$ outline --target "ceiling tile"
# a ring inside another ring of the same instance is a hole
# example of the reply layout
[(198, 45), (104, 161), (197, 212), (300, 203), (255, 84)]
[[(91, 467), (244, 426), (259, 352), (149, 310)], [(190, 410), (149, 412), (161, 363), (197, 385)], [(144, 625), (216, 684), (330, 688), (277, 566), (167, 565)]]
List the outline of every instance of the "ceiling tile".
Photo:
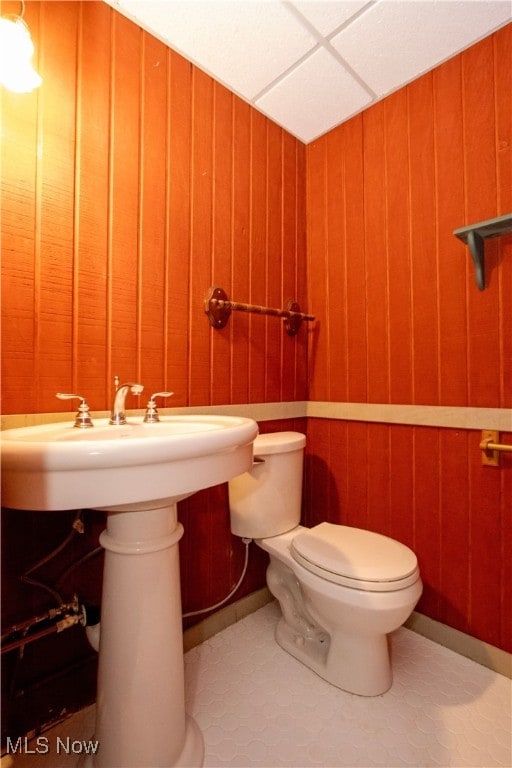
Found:
[(326, 49), (320, 47), (271, 89), (255, 102), (257, 107), (304, 142), (308, 142), (364, 108), (370, 101), (370, 96), (360, 85)]
[(462, 50), (483, 37), (511, 18), (511, 0), (379, 0), (331, 40), (333, 46), (369, 87), (381, 96), (412, 80), (440, 63), (457, 51)]
[(285, 5), (277, 0), (256, 1), (244, 0), (119, 0), (118, 6), (146, 28), (155, 31), (158, 36), (201, 68), (212, 73), (219, 80), (246, 99), (251, 99), (315, 46), (317, 41), (310, 32)]
[(290, 4), (296, 7), (299, 12), (315, 27), (322, 36), (326, 37), (348, 21), (355, 14), (370, 3), (370, 0), (338, 0), (336, 3), (331, 0), (291, 0)]

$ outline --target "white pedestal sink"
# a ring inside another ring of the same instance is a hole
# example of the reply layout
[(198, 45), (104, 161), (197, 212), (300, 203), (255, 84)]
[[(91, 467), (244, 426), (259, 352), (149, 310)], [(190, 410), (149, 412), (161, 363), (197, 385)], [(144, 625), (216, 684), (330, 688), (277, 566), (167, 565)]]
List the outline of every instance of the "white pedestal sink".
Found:
[(252, 444), (258, 427), (252, 419), (218, 416), (165, 416), (156, 424), (131, 423), (114, 427), (100, 420), (93, 429), (83, 430), (57, 423), (2, 432), (2, 504), (12, 508), (47, 511), (82, 508), (97, 508), (107, 513), (107, 527), (99, 539), (105, 551), (95, 739), (99, 740), (99, 749), (92, 763), (95, 768), (168, 768), (172, 766), (201, 766), (203, 757), (203, 738), (194, 721), (186, 716), (184, 702), (183, 656), (178, 542), (184, 531), (177, 519), (176, 502), (200, 490), (225, 481), (247, 470), (252, 462)]

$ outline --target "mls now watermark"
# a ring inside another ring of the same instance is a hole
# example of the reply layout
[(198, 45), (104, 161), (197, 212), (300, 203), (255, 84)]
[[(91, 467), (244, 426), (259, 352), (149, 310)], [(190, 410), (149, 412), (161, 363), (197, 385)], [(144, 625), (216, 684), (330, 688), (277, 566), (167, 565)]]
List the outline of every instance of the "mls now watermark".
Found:
[(99, 741), (89, 740), (90, 741), (74, 740), (69, 737), (63, 738), (57, 737), (52, 741), (50, 738), (41, 736), (31, 740), (26, 737), (18, 737), (15, 741), (8, 736), (6, 746), (7, 754), (47, 754), (53, 752), (57, 754), (73, 754), (77, 755), (88, 754), (95, 755), (99, 748)]

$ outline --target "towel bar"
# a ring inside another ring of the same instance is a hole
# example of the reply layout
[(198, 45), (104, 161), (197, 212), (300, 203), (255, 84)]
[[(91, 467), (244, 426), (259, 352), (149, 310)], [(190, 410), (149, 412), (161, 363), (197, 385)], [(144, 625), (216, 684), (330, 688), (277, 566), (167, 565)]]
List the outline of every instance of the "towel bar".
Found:
[(287, 333), (291, 336), (296, 335), (302, 322), (316, 320), (313, 315), (302, 313), (298, 304), (291, 299), (288, 303), (287, 309), (274, 309), (263, 306), (244, 303), (229, 300), (227, 295), (222, 288), (214, 286), (209, 289), (205, 302), (205, 311), (213, 328), (220, 329), (226, 326), (232, 311), (240, 311), (258, 314), (277, 316), (283, 318)]

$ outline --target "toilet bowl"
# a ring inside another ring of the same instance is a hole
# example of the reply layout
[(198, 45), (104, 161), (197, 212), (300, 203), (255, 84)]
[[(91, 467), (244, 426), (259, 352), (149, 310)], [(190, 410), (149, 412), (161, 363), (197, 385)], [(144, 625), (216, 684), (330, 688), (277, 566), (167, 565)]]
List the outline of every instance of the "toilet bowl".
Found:
[(346, 526), (323, 523), (310, 529), (300, 526), (303, 456), (306, 436), (294, 431), (259, 435), (254, 442), (255, 463), (252, 470), (229, 481), (231, 530), (236, 535), (252, 539), (271, 556), (266, 578), (269, 589), (279, 602), (282, 614), (276, 629), (276, 639), (280, 646), (331, 684), (356, 694), (374, 696), (385, 692), (392, 685), (392, 676), (388, 636), (406, 621), (421, 596), (422, 584), (415, 554), (403, 544), (380, 534)]

